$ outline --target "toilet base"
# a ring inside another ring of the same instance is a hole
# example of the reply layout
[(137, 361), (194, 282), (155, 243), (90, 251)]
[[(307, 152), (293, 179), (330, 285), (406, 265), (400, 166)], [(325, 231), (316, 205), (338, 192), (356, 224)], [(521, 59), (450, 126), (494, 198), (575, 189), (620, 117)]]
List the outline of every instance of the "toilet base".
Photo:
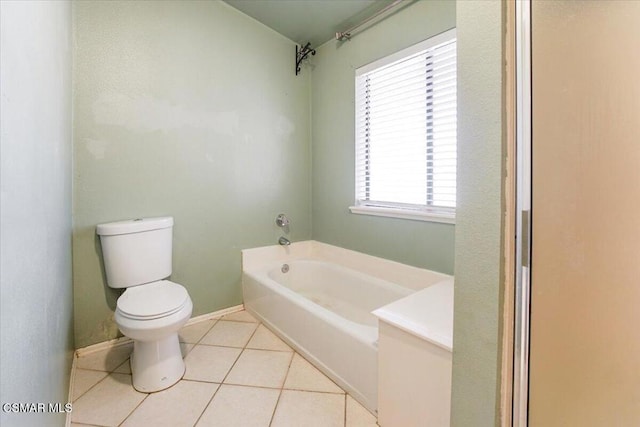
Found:
[(165, 338), (155, 341), (142, 341), (134, 340), (134, 347), (131, 359), (132, 380), (134, 389), (146, 393), (160, 391), (172, 386), (180, 380), (183, 376), (186, 368), (182, 357), (178, 334), (179, 333), (175, 332)]

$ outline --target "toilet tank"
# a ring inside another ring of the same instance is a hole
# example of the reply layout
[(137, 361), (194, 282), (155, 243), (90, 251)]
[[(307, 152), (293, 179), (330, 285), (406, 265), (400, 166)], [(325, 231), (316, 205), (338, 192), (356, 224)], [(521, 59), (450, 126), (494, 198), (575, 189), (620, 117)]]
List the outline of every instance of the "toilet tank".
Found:
[(172, 239), (173, 217), (160, 217), (158, 218), (145, 218), (101, 224), (97, 225), (96, 231), (100, 238), (108, 287), (116, 288), (124, 288), (161, 280), (169, 276), (172, 271)]

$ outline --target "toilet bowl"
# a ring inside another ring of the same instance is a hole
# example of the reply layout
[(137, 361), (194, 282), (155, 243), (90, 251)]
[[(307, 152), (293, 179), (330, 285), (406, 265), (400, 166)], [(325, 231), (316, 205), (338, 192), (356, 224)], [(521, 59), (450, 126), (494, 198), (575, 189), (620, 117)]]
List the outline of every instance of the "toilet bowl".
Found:
[(127, 289), (118, 300), (115, 315), (115, 321), (122, 333), (134, 341), (134, 348), (131, 358), (131, 366), (134, 389), (143, 392), (151, 392), (166, 389), (181, 379), (185, 371), (185, 367), (179, 342), (178, 332), (191, 317), (193, 305), (185, 288), (175, 283), (164, 280)]
[(148, 393), (166, 389), (180, 380), (185, 370), (177, 331), (191, 318), (193, 304), (186, 289), (179, 284), (164, 279), (172, 272), (171, 259), (173, 218), (169, 217), (140, 219), (97, 225), (97, 233), (100, 237), (108, 286), (115, 288), (127, 288), (118, 299), (115, 314), (115, 322), (122, 333), (133, 340), (134, 347), (131, 359), (132, 383), (136, 390)]

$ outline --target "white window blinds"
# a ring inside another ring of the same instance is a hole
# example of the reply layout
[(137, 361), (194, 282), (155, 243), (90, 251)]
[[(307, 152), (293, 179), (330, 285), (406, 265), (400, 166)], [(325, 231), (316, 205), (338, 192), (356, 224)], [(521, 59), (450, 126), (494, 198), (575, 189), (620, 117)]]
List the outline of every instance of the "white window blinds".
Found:
[(356, 70), (356, 205), (423, 211), (437, 215), (454, 216), (456, 201), (456, 49), (455, 30), (451, 30), (409, 48)]

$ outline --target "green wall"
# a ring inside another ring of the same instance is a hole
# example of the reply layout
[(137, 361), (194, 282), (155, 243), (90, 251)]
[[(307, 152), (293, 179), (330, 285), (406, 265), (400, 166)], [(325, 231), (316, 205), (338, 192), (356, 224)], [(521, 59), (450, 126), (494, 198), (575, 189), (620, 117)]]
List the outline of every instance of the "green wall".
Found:
[[(0, 1), (0, 186), (1, 190), (0, 215), (0, 403), (66, 403), (68, 398), (69, 377), (74, 349), (71, 251), (72, 169), (72, 133), (71, 74), (72, 54), (71, 31), (71, 5), (70, 1), (38, 2), (28, 1), (16, 2)], [(11, 412), (3, 409), (0, 413), (0, 425), (25, 427), (64, 425), (66, 413)]]
[(298, 77), (293, 73), (294, 43), (222, 2), (125, 1), (119, 2), (78, 1), (74, 3), (74, 216), (73, 241), (75, 336), (77, 348), (120, 336), (112, 317), (119, 292), (106, 286), (95, 225), (99, 223), (132, 218), (170, 215), (175, 218), (172, 280), (186, 286), (194, 303), (194, 316), (242, 303), (240, 249), (275, 244), (280, 234), (274, 222), (277, 213), (286, 212), (292, 220), (290, 239), (299, 240), (311, 239), (309, 85), (310, 73), (306, 70)]
[(503, 79), (504, 65), (502, 47), (504, 34), (503, 5), (499, 0), (485, 1), (459, 1), (457, 7), (458, 71), (458, 191), (456, 235), (452, 404), (452, 426), (492, 426), (498, 423), (500, 364), (500, 347), (499, 334), (501, 309), (500, 285), (503, 279), (502, 267), (503, 169), (504, 161), (503, 144)]
[[(504, 178), (503, 119), (503, 4), (498, 0), (466, 1), (452, 2), (421, 1), (414, 3), (345, 43), (329, 42), (319, 48), (314, 63), (312, 85), (313, 239), (410, 264), (455, 274), (454, 339), (451, 422), (453, 426), (493, 426), (499, 422), (500, 346), (502, 259), (503, 182)], [(360, 66), (455, 26), (457, 28), (458, 50), (458, 191), (456, 226), (350, 214), (348, 210), (354, 199), (354, 70)]]
[(452, 28), (456, 26), (456, 1), (420, 1), (411, 4), (384, 20), (357, 34), (349, 41), (344, 43), (333, 40), (322, 45), (313, 59), (312, 99), (313, 225), (313, 239), (412, 265), (452, 274), (454, 262), (454, 225), (351, 214), (348, 209), (355, 201), (354, 94), (355, 69), (359, 67)]

